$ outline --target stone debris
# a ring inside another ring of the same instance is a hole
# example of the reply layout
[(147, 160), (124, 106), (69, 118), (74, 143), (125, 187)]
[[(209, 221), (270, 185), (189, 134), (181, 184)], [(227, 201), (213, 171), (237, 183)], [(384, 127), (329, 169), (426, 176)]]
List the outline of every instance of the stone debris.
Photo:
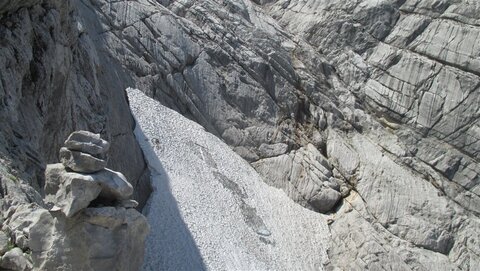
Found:
[[(326, 259), (330, 233), (323, 214), (309, 210), (292, 201), (283, 191), (265, 184), (258, 173), (226, 144), (194, 122), (188, 119), (148, 97), (138, 90), (128, 89), (130, 104), (138, 124), (135, 131), (153, 174), (153, 183), (156, 188), (145, 210), (152, 229), (147, 241), (145, 263), (142, 270), (162, 270), (166, 271), (187, 270), (322, 270), (322, 264)], [(161, 148), (153, 148), (154, 142), (160, 142)]]

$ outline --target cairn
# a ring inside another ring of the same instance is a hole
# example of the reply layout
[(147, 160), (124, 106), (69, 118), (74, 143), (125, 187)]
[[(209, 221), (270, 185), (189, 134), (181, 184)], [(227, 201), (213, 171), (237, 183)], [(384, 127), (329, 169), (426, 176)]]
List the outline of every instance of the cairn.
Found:
[(106, 168), (107, 162), (107, 155), (110, 145), (107, 141), (101, 139), (100, 135), (85, 131), (76, 131), (69, 136), (60, 150), (59, 155), (61, 163), (53, 164), (48, 165), (46, 170), (45, 201), (51, 205), (51, 211), (62, 211), (67, 217), (71, 217), (83, 209), (88, 207), (103, 206), (118, 206), (128, 208), (134, 208), (139, 204), (135, 201), (129, 199), (133, 192), (133, 188), (128, 182), (122, 173), (111, 170)]

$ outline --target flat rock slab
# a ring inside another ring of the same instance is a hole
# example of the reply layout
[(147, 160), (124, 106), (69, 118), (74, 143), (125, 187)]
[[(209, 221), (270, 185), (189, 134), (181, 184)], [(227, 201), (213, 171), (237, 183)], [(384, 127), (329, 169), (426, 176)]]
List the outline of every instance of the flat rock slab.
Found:
[(76, 151), (72, 151), (64, 147), (60, 148), (60, 160), (64, 166), (76, 172), (83, 173), (92, 173), (97, 172), (105, 168), (107, 164), (106, 160), (100, 159), (86, 153)]
[(107, 153), (109, 149), (110, 145), (106, 140), (101, 139), (100, 135), (87, 131), (75, 131), (68, 137), (64, 144), (66, 148), (70, 149), (70, 150), (82, 152), (90, 154), (94, 156), (100, 157)]

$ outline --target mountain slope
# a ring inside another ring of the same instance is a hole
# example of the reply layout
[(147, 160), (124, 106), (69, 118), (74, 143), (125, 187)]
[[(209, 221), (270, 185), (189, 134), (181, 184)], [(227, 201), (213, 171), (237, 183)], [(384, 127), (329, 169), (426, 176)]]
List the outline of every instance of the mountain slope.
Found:
[[(479, 131), (480, 103), (479, 45), (480, 23), (478, 0), (365, 0), (345, 1), (309, 0), (301, 1), (279, 0), (157, 0), (121, 1), (116, 0), (34, 1), (10, 1), (0, 4), (0, 33), (4, 34), (0, 55), (0, 114), (1, 191), (3, 213), (18, 202), (42, 201), (32, 187), (41, 192), (44, 164), (57, 160), (56, 151), (66, 134), (78, 128), (100, 132), (116, 146), (110, 164), (137, 184), (138, 198), (145, 200), (148, 195), (148, 174), (143, 157), (131, 131), (133, 124), (124, 94), (124, 88), (135, 87), (162, 104), (198, 123), (229, 146), (255, 169), (259, 176), (246, 166), (242, 170), (280, 190), (298, 204), (299, 213), (320, 217), (319, 212), (327, 214), (330, 235), (324, 235), (323, 222), (320, 234), (331, 241), (328, 246), (320, 245), (321, 256), (312, 261), (329, 269), (480, 270), (479, 221), (480, 200)], [(156, 247), (153, 240), (174, 245), (178, 250), (160, 250), (165, 263), (156, 261), (150, 253), (146, 264), (185, 267), (225, 266), (227, 260), (210, 259), (212, 252), (221, 245), (194, 244), (203, 238), (192, 220), (210, 223), (183, 211), (191, 206), (186, 195), (178, 206), (172, 203), (184, 192), (178, 190), (171, 194), (168, 186), (159, 186), (157, 193), (163, 193), (162, 208), (149, 210), (167, 218), (161, 229), (180, 228), (171, 234), (161, 234), (150, 240), (149, 247)], [(225, 161), (208, 164), (212, 159), (194, 146), (179, 145), (178, 152), (200, 153), (198, 157), (171, 155), (204, 175), (209, 182), (224, 180), (224, 185), (235, 190), (238, 181), (246, 191), (259, 185), (216, 175), (222, 163), (246, 164), (230, 154)], [(229, 247), (243, 257), (232, 261), (235, 268), (249, 262), (260, 268), (276, 264), (271, 255), (280, 255), (274, 249), (267, 260), (244, 252), (243, 245)], [(241, 232), (250, 238), (246, 244), (262, 246), (251, 232), (251, 227), (242, 222)], [(223, 193), (224, 197), (242, 207), (243, 194)], [(281, 198), (278, 190), (261, 185), (261, 189)], [(244, 218), (237, 208), (237, 216), (229, 216), (233, 222)], [(173, 138), (182, 134), (172, 123)], [(223, 236), (208, 235), (216, 243)], [(278, 260), (280, 267), (289, 267), (289, 263)], [(204, 188), (212, 192), (222, 184)], [(295, 252), (302, 258), (310, 250)], [(158, 147), (161, 155), (161, 142), (151, 138)], [(206, 200), (205, 209), (216, 205)], [(165, 158), (164, 165), (175, 163)]]

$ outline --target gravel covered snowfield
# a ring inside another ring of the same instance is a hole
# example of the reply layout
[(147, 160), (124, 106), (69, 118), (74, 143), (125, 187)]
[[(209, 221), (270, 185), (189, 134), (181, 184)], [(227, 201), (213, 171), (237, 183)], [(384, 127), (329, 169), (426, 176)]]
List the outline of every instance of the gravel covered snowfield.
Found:
[(283, 191), (266, 185), (252, 167), (218, 138), (204, 130), (201, 126), (134, 89), (127, 89), (131, 109), (137, 121), (136, 136), (142, 147), (152, 172), (155, 189), (144, 212), (147, 216), (151, 227), (151, 231), (146, 244), (146, 254), (143, 270), (314, 270), (322, 269), (322, 263), (328, 260), (326, 255), (329, 234), (325, 216), (308, 210), (300, 206), (287, 197)]

